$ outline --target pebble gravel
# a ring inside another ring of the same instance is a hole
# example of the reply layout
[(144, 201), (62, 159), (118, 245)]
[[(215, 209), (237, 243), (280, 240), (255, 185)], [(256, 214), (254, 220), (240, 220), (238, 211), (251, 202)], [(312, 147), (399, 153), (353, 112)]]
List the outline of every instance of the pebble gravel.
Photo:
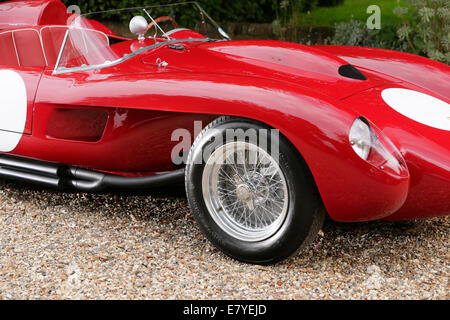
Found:
[(30, 185), (0, 180), (0, 299), (269, 299), (449, 299), (450, 248), (449, 237), (449, 217), (403, 222), (379, 222), (344, 224), (328, 220), (314, 244), (295, 256), (274, 266), (253, 266), (234, 261), (215, 249), (200, 232), (189, 210), (182, 186), (166, 189), (135, 192), (113, 191), (97, 194), (55, 191)]

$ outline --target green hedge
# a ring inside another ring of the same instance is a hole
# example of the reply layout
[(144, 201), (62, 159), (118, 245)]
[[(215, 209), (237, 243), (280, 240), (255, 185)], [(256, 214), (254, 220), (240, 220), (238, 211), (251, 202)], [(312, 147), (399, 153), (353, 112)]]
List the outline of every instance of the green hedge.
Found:
[[(270, 23), (276, 18), (276, 12), (277, 0), (198, 0), (197, 2), (211, 15), (213, 19), (219, 22), (231, 21), (232, 22), (263, 22)], [(66, 6), (77, 5), (81, 8), (82, 13), (86, 13), (114, 9), (133, 7), (137, 7), (181, 2), (180, 0), (165, 0), (161, 1), (141, 0), (62, 0)]]

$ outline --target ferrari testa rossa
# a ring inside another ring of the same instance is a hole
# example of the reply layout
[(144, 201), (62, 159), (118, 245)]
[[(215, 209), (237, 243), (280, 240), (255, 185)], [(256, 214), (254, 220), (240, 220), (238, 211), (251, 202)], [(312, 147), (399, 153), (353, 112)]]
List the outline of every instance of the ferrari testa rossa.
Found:
[(235, 41), (195, 2), (115, 10), (85, 14), (70, 13), (59, 0), (20, 0), (0, 3), (0, 178), (21, 180), (57, 188), (93, 192), (108, 188), (152, 188), (185, 180), (188, 202), (199, 226), (212, 243), (229, 256), (248, 263), (270, 264), (287, 258), (312, 241), (321, 228), (326, 216), (341, 222), (412, 219), (443, 216), (450, 214), (450, 67), (417, 55), (380, 49), (337, 46), (310, 46), (278, 41), (248, 40)]

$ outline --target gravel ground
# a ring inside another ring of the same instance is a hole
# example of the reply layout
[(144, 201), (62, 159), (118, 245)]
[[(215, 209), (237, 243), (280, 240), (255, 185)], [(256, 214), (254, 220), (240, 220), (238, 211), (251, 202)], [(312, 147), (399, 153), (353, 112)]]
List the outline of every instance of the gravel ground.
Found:
[(189, 211), (182, 187), (135, 194), (116, 192), (100, 194), (64, 193), (23, 184), (0, 181), (0, 299), (449, 299), (450, 245), (448, 238), (450, 225), (448, 218), (403, 222), (377, 222), (353, 224), (340, 224), (328, 220), (315, 243), (300, 254), (275, 266), (264, 267), (247, 265), (228, 258), (214, 248), (199, 231)]

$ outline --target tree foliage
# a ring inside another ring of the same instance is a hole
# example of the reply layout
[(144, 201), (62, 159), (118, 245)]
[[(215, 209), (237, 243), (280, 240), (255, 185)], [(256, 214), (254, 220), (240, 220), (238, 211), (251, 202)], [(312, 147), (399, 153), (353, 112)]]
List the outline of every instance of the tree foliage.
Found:
[(343, 4), (345, 0), (318, 0), (318, 6), (328, 7), (335, 6)]
[[(224, 21), (243, 22), (264, 22), (269, 23), (273, 21), (276, 15), (275, 11), (277, 0), (241, 0), (237, 1), (229, 0), (198, 0), (197, 2), (211, 15), (213, 19), (220, 22)], [(78, 5), (83, 13), (94, 12), (122, 8), (149, 6), (160, 4), (165, 4), (183, 2), (179, 0), (62, 0), (66, 6), (74, 5)]]

